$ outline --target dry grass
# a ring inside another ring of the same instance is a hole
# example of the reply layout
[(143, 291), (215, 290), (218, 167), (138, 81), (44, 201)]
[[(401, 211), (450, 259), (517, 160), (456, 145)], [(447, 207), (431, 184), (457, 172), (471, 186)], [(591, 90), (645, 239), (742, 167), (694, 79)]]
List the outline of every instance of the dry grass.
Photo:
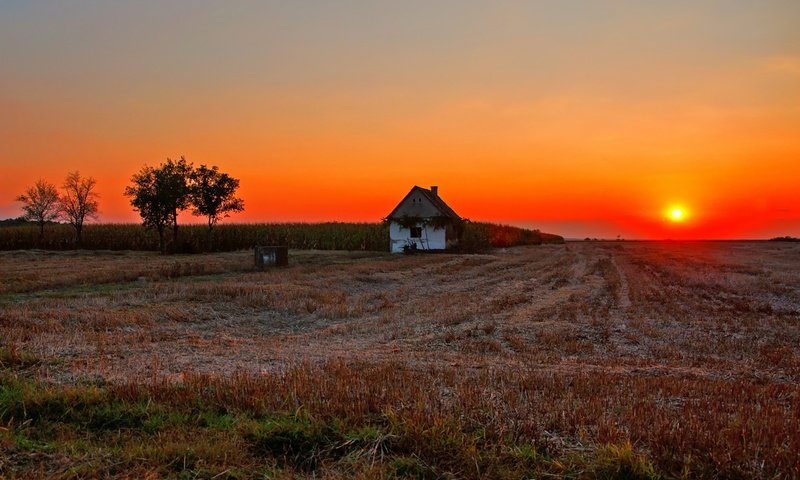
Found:
[[(11, 280), (0, 289), (0, 331), (10, 370), (44, 383), (68, 385), (89, 381), (111, 382), (105, 394), (132, 404), (150, 401), (182, 413), (197, 406), (242, 416), (236, 435), (219, 439), (220, 445), (262, 445), (263, 427), (248, 427), (245, 418), (306, 411), (322, 425), (343, 424), (336, 435), (320, 440), (314, 475), (390, 478), (400, 471), (422, 477), (447, 473), (470, 478), (514, 478), (538, 472), (567, 476), (678, 476), (800, 477), (800, 387), (800, 245), (762, 242), (589, 242), (500, 250), (484, 255), (391, 256), (379, 253), (293, 252), (289, 268), (255, 272), (249, 252), (166, 258), (148, 254), (13, 252), (1, 253), (0, 277)], [(253, 455), (266, 455), (280, 474), (305, 476), (310, 466), (267, 449), (231, 461), (253, 467)], [(350, 440), (342, 435), (364, 428), (373, 428), (378, 442), (344, 451), (333, 448)], [(222, 472), (226, 463), (209, 446), (195, 445), (196, 458)], [(166, 433), (178, 455), (195, 423)], [(166, 457), (128, 465), (164, 476)], [(74, 465), (74, 455), (59, 459), (51, 452), (51, 465)], [(378, 441), (381, 435), (397, 436), (400, 440)], [(385, 452), (380, 461), (366, 451)]]

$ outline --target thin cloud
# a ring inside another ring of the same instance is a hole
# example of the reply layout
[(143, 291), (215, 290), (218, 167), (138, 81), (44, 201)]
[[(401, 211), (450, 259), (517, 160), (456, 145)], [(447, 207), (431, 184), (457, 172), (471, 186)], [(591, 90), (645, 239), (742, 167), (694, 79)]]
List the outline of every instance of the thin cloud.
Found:
[(770, 56), (766, 61), (765, 64), (768, 71), (787, 75), (800, 77), (800, 57), (789, 55)]

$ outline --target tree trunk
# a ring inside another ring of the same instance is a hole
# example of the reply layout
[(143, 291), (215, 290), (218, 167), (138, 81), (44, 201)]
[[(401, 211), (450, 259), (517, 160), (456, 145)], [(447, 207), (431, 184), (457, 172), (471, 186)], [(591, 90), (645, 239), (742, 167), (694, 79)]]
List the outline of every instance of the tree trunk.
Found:
[(173, 213), (172, 217), (173, 223), (173, 242), (175, 246), (175, 248), (177, 248), (178, 242), (178, 234), (177, 211), (176, 209)]
[(77, 224), (76, 226), (75, 224), (76, 234), (76, 246), (80, 248), (82, 245), (82, 225)]
[(164, 255), (166, 254), (166, 247), (164, 237), (164, 227), (162, 226), (157, 229), (158, 230), (159, 238), (159, 249), (161, 254)]
[(209, 218), (208, 222), (207, 243), (207, 252), (211, 252), (212, 250), (213, 227), (213, 223), (211, 218)]
[(44, 219), (42, 219), (39, 221), (40, 229), (40, 233), (39, 240), (42, 241), (43, 241), (44, 237), (44, 229), (45, 223)]

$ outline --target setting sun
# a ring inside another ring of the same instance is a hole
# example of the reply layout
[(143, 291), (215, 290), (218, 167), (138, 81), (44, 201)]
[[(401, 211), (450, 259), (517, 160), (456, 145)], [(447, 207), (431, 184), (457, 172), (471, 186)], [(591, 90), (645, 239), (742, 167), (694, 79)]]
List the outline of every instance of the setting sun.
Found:
[(670, 213), (670, 216), (673, 221), (680, 221), (684, 219), (684, 213), (682, 209), (678, 208), (673, 208)]

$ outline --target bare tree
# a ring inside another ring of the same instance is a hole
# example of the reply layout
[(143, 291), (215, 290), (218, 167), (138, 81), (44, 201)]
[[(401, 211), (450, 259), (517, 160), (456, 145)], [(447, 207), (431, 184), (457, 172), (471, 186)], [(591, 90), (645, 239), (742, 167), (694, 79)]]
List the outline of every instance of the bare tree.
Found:
[(39, 179), (35, 184), (27, 189), (24, 194), (18, 196), (15, 200), (23, 203), (23, 215), (26, 220), (38, 222), (40, 227), (40, 240), (44, 238), (44, 225), (48, 222), (58, 219), (60, 215), (59, 195), (55, 185), (49, 183), (43, 179)]
[(94, 178), (90, 177), (82, 178), (77, 170), (68, 174), (62, 187), (63, 193), (60, 198), (60, 203), (61, 211), (65, 219), (72, 225), (75, 230), (76, 236), (76, 244), (80, 246), (82, 241), (82, 230), (85, 219), (90, 218), (96, 218), (98, 211), (98, 194), (93, 191), (96, 182)]
[(244, 210), (244, 201), (234, 196), (239, 186), (239, 180), (219, 171), (217, 165), (209, 168), (201, 164), (197, 169), (193, 170), (190, 175), (190, 196), (193, 215), (206, 216), (208, 225), (207, 240), (207, 249), (212, 250), (212, 229), (220, 219), (228, 216), (228, 212), (239, 212)]

